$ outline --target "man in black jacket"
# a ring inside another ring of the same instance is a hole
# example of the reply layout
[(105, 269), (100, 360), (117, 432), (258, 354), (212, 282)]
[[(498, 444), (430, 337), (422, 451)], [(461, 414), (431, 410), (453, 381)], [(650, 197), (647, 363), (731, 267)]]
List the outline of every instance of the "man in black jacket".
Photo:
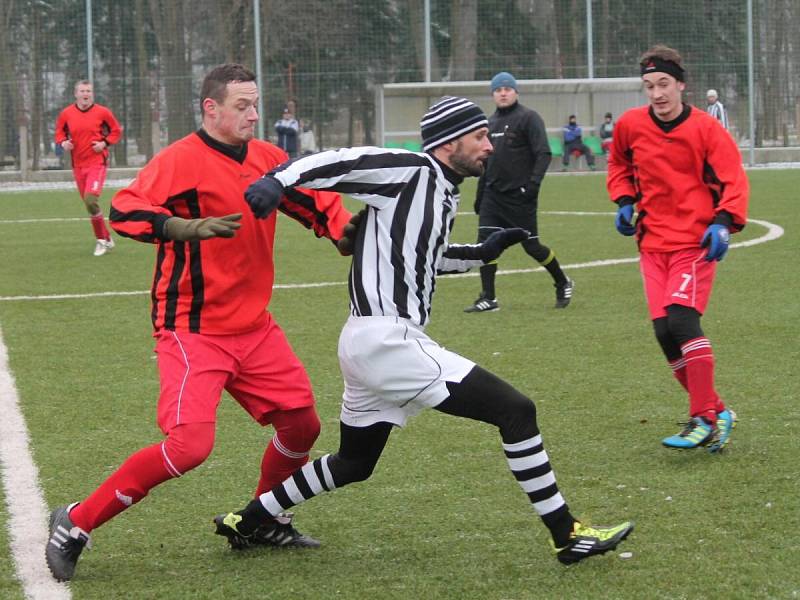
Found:
[[(537, 218), (538, 194), (541, 183), (551, 159), (551, 153), (543, 120), (538, 113), (519, 104), (516, 79), (508, 72), (500, 72), (491, 80), (491, 89), (497, 109), (489, 120), (489, 130), (494, 152), (489, 158), (485, 173), (479, 180), (475, 203), (475, 211), (479, 216), (478, 242), (482, 242), (494, 231), (511, 227), (521, 227), (531, 232), (531, 236), (521, 244), (527, 253), (543, 266), (552, 276), (556, 290), (556, 308), (565, 308), (571, 301), (574, 283), (562, 270), (552, 250), (539, 242)], [(498, 310), (499, 306), (495, 292), (495, 277), (498, 265), (494, 262), (480, 268), (482, 291), (477, 299), (465, 312), (485, 312)]]

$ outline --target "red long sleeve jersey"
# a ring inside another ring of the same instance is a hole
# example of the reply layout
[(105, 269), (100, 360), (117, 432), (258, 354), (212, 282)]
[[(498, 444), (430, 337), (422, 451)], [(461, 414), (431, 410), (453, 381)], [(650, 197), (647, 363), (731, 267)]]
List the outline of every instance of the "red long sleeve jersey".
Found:
[(638, 201), (637, 235), (640, 251), (666, 252), (698, 246), (707, 227), (722, 210), (732, 217), (734, 231), (741, 230), (746, 223), (749, 189), (738, 148), (730, 135), (715, 119), (704, 112), (688, 107), (677, 120), (666, 124), (657, 119), (647, 106), (627, 110), (616, 123), (608, 166), (607, 187), (611, 200), (615, 202), (628, 195)]
[(64, 109), (59, 115), (56, 122), (55, 141), (58, 145), (68, 139), (75, 145), (71, 153), (73, 167), (84, 167), (107, 164), (108, 158), (108, 148), (99, 153), (93, 152), (92, 143), (98, 141), (105, 141), (109, 146), (116, 143), (120, 140), (122, 132), (121, 126), (108, 107), (97, 104), (93, 104), (83, 112), (75, 103)]
[[(121, 235), (158, 245), (152, 289), (152, 319), (154, 328), (210, 334), (235, 334), (252, 330), (265, 323), (274, 280), (273, 249), (276, 213), (265, 219), (256, 219), (245, 201), (244, 192), (252, 182), (288, 158), (283, 151), (269, 143), (254, 140), (239, 148), (220, 144), (201, 130), (172, 144), (157, 155), (143, 168), (130, 186), (118, 192), (112, 200), (110, 219), (112, 227)], [(338, 240), (351, 214), (342, 206), (339, 194), (296, 190), (283, 199), (279, 210), (301, 222), (320, 236)], [(188, 219), (227, 215), (242, 212), (241, 226), (232, 238), (214, 238), (202, 241), (179, 242), (164, 239), (164, 222), (173, 215)]]

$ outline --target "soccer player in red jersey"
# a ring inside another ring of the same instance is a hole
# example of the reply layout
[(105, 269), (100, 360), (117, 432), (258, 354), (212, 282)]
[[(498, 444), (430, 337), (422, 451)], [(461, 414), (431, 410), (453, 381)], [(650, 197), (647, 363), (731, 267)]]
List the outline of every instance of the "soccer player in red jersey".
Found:
[(106, 226), (99, 202), (105, 180), (109, 154), (107, 148), (120, 140), (122, 131), (119, 123), (109, 108), (95, 103), (92, 83), (86, 80), (75, 83), (74, 92), (76, 102), (65, 108), (57, 118), (55, 132), (55, 143), (71, 153), (73, 174), (80, 195), (89, 213), (96, 240), (94, 255), (100, 257), (115, 246)]
[[(616, 123), (606, 185), (611, 199), (617, 204), (616, 229), (625, 236), (636, 235), (640, 254), (640, 265), (648, 307), (658, 341), (675, 376), (689, 395), (689, 421), (681, 432), (662, 440), (666, 447), (687, 449), (705, 446), (711, 453), (723, 449), (736, 423), (736, 415), (719, 396), (714, 385), (714, 357), (710, 343), (701, 329), (700, 320), (709, 300), (717, 264), (726, 255), (730, 234), (741, 230), (746, 224), (749, 188), (737, 146), (728, 132), (711, 116), (682, 102), (685, 79), (680, 53), (661, 44), (648, 50), (640, 59), (641, 73), (648, 105), (628, 110)], [(634, 206), (639, 216), (633, 221)]]
[[(272, 488), (305, 463), (321, 428), (311, 386), (304, 368), (267, 309), (274, 281), (273, 248), (276, 218), (256, 219), (245, 202), (244, 191), (260, 176), (287, 160), (286, 152), (269, 143), (253, 139), (259, 93), (253, 73), (241, 65), (229, 64), (214, 68), (204, 79), (201, 92), (202, 128), (164, 149), (145, 166), (131, 185), (117, 193), (112, 201), (110, 223), (119, 234), (158, 246), (152, 290), (152, 317), (160, 377), (157, 421), (166, 438), (133, 454), (85, 500), (52, 511), (46, 558), (56, 580), (70, 580), (91, 531), (145, 497), (153, 487), (191, 471), (207, 458), (214, 444), (216, 412), (224, 388), (261, 426), (272, 425), (276, 432), (265, 450), (255, 496)], [(339, 241), (350, 216), (338, 194), (295, 189), (282, 198), (279, 210), (333, 241)], [(291, 524), (291, 515), (281, 514), (260, 530), (260, 544), (282, 547), (315, 547), (319, 542), (298, 532)]]

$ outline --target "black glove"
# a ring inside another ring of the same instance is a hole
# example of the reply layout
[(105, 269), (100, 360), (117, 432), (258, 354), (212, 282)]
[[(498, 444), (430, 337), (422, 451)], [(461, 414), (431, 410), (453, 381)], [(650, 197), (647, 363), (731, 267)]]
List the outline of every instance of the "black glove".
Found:
[(538, 199), (540, 184), (531, 181), (525, 189), (523, 193), (524, 197), (527, 201), (534, 201)]
[(508, 247), (525, 240), (530, 237), (530, 232), (521, 228), (511, 228), (499, 230), (493, 233), (480, 245), (480, 258), (484, 263), (488, 263), (497, 259)]
[(476, 194), (475, 200), (474, 203), (474, 212), (477, 216), (478, 215), (480, 214), (480, 210), (482, 198), (482, 194)]
[(178, 217), (169, 217), (164, 224), (164, 237), (177, 241), (189, 241), (204, 240), (216, 237), (231, 238), (235, 236), (235, 231), (242, 226), (238, 222), (242, 216), (241, 212), (220, 217), (210, 217), (199, 219), (185, 219)]
[(343, 256), (350, 256), (354, 253), (357, 234), (360, 226), (367, 212), (365, 208), (352, 215), (348, 223), (344, 226), (342, 236), (336, 243), (339, 253)]
[(275, 178), (269, 175), (265, 175), (251, 184), (245, 192), (245, 198), (256, 218), (266, 218), (277, 208), (284, 194), (284, 186)]

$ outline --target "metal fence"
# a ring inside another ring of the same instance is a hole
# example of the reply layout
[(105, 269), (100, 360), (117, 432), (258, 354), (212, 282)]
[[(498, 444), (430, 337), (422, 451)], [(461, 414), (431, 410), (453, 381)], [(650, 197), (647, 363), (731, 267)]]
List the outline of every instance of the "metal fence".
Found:
[(638, 77), (638, 56), (653, 43), (669, 44), (682, 52), (689, 77), (686, 101), (704, 108), (706, 89), (716, 88), (731, 117), (732, 129), (747, 160), (749, 148), (791, 148), (798, 145), (800, 109), (800, 2), (794, 0), (679, 0), (658, 3), (651, 0), (234, 0), (223, 3), (201, 0), (1, 0), (0, 5), (0, 168), (25, 172), (68, 167), (52, 141), (58, 111), (73, 101), (73, 83), (87, 77), (95, 83), (96, 101), (111, 108), (126, 129), (122, 142), (113, 148), (112, 166), (140, 166), (160, 148), (199, 127), (198, 92), (204, 71), (222, 62), (242, 62), (257, 71), (262, 91), (261, 136), (274, 139), (274, 123), (289, 103), (307, 128), (315, 133), (317, 147), (376, 143), (375, 87), (384, 83), (469, 81), (486, 82), (499, 70), (509, 70), (519, 79)]

